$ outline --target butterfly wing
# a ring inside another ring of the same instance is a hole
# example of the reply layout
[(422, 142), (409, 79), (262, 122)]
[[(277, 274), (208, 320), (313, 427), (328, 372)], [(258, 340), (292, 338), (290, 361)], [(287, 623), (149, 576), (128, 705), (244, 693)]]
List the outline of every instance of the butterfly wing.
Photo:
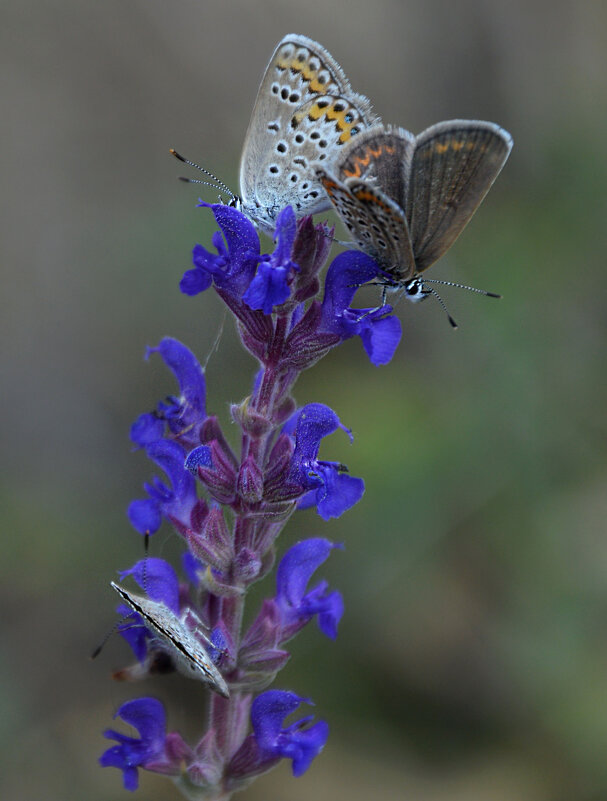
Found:
[(329, 198), (358, 247), (376, 261), (386, 275), (397, 283), (407, 279), (403, 277), (414, 263), (410, 242), (407, 223), (403, 210), (389, 197), (377, 188), (373, 180), (348, 179), (345, 183), (319, 169), (317, 173)]
[(471, 218), (505, 163), (512, 147), (512, 139), (508, 133), (491, 122), (454, 120), (439, 123), (422, 132), (417, 138), (407, 183), (407, 197), (404, 205), (412, 241), (417, 272), (425, 270), (449, 249)]
[(415, 137), (403, 129), (387, 127), (378, 124), (359, 134), (346, 145), (338, 158), (335, 177), (320, 169), (318, 173), (328, 196), (359, 247), (376, 261), (385, 273), (397, 283), (407, 280), (413, 275), (415, 268), (407, 221), (402, 206), (402, 200), (406, 193), (406, 181), (415, 146)]
[(368, 99), (353, 91), (342, 69), (321, 45), (303, 36), (292, 34), (285, 37), (278, 45), (263, 76), (245, 139), (240, 168), (240, 185), (244, 211), (267, 230), (272, 229), (278, 212), (286, 205), (292, 204), (298, 217), (327, 209), (330, 205), (311, 165), (316, 162), (331, 164), (336, 154), (352, 136), (378, 119), (373, 113)]
[(336, 165), (336, 173), (341, 182), (353, 178), (367, 180), (374, 179), (381, 191), (403, 208), (406, 195), (406, 180), (410, 172), (410, 166), (413, 156), (416, 140), (414, 135), (403, 129), (390, 126), (385, 126), (380, 123), (365, 130), (349, 142), (339, 154)]
[(175, 665), (184, 675), (197, 678), (207, 684), (224, 697), (229, 697), (229, 689), (222, 675), (211, 659), (203, 646), (194, 634), (174, 612), (164, 604), (130, 592), (114, 582), (110, 582), (111, 586), (120, 596), (143, 620), (145, 625), (155, 633), (168, 653), (172, 656)]

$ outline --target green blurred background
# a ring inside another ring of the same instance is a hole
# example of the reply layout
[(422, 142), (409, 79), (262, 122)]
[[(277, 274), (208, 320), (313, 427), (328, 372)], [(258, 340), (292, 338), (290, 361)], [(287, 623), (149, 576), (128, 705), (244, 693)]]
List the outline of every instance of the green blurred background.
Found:
[[(174, 180), (183, 172), (167, 151), (171, 146), (209, 167), (236, 189), (239, 153), (261, 74), (277, 41), (288, 32), (304, 33), (325, 45), (345, 69), (355, 89), (368, 95), (384, 120), (418, 131), (439, 120), (458, 117), (494, 120), (513, 133), (513, 155), (468, 229), (431, 275), (502, 292), (501, 302), (446, 288), (443, 295), (461, 328), (454, 333), (436, 303), (399, 306), (404, 338), (390, 366), (371, 367), (358, 340), (348, 342), (301, 378), (296, 400), (327, 402), (356, 433), (354, 447), (337, 434), (323, 451), (366, 479), (367, 493), (355, 510), (327, 524), (310, 510), (288, 525), (280, 549), (305, 536), (324, 536), (347, 543), (322, 572), (345, 594), (347, 611), (337, 642), (329, 644), (313, 626), (292, 644), (294, 657), (277, 684), (316, 699), (316, 712), (331, 722), (331, 740), (308, 774), (295, 781), (284, 764), (245, 793), (251, 801), (390, 798), (435, 801), (594, 801), (607, 798), (607, 427), (605, 420), (607, 97), (607, 8), (603, 3), (562, 0), (309, 0), (303, 1), (107, 0), (103, 3), (3, 0), (1, 11), (3, 210), (0, 220), (3, 282), (0, 344), (3, 354), (2, 608), (0, 797), (10, 799), (126, 799), (119, 773), (96, 766), (112, 713), (126, 698), (152, 693), (169, 701), (170, 725), (193, 736), (203, 725), (206, 690), (177, 676), (134, 686), (114, 684), (108, 674), (127, 661), (126, 645), (114, 637), (94, 664), (87, 657), (114, 619), (110, 578), (142, 555), (141, 539), (130, 530), (124, 510), (151, 472), (143, 456), (129, 451), (129, 422), (174, 387), (158, 361), (143, 364), (143, 349), (167, 333), (184, 340), (204, 361), (221, 324), (223, 309), (211, 292), (190, 300), (177, 291), (194, 242), (209, 243), (209, 216), (194, 207), (199, 192)], [(254, 365), (240, 348), (230, 319), (208, 367), (209, 408), (225, 417), (226, 404), (247, 394)], [(180, 797), (165, 779), (145, 773), (138, 797), (158, 801)], [(165, 529), (152, 541), (155, 555), (172, 555), (178, 545)]]

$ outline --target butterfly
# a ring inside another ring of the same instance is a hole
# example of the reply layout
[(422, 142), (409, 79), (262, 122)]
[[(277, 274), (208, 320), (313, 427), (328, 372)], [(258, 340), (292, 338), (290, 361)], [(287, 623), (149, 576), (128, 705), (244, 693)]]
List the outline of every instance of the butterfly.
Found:
[[(184, 618), (180, 618), (165, 604), (128, 591), (114, 582), (110, 582), (112, 587), (124, 601), (143, 619), (144, 623), (159, 639), (163, 646), (173, 659), (177, 668), (188, 677), (200, 679), (225, 698), (229, 698), (229, 690), (226, 681), (193, 631), (186, 623)], [(187, 614), (189, 620), (194, 622), (199, 633), (206, 639), (202, 631), (203, 624), (190, 610)]]
[(332, 170), (320, 164), (316, 166), (316, 174), (336, 210), (358, 246), (376, 261), (383, 272), (378, 281), (387, 287), (400, 288), (411, 301), (418, 301), (436, 292), (426, 286), (421, 274), (450, 248), (471, 218), (504, 165), (512, 147), (511, 135), (494, 123), (474, 120), (450, 120), (433, 125), (417, 136), (401, 128), (376, 125), (363, 132), (341, 150)]
[[(362, 131), (380, 121), (367, 98), (353, 91), (341, 67), (322, 45), (302, 35), (289, 34), (278, 43), (262, 78), (244, 141), (239, 171), (240, 197), (232, 193), (227, 186), (213, 176), (218, 187), (232, 195), (229, 204), (239, 209), (264, 231), (273, 233), (277, 216), (285, 206), (291, 205), (298, 217), (330, 209), (331, 205), (315, 172), (314, 165), (321, 164), (331, 168), (344, 146)], [(180, 160), (211, 175), (208, 171), (171, 151)]]

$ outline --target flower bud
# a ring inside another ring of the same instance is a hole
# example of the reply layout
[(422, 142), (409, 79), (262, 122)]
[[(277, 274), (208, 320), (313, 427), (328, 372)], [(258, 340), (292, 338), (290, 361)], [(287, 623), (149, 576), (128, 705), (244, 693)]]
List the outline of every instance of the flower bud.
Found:
[(261, 560), (257, 554), (252, 550), (248, 548), (241, 548), (234, 562), (234, 573), (237, 578), (247, 583), (254, 581), (259, 575), (261, 564)]
[(263, 473), (253, 458), (250, 455), (243, 463), (240, 468), (237, 483), (237, 490), (239, 495), (246, 503), (253, 504), (257, 503), (263, 498)]
[(246, 434), (255, 439), (262, 437), (269, 431), (272, 426), (272, 421), (254, 411), (250, 407), (250, 397), (248, 397), (240, 404), (232, 404), (230, 408), (232, 418)]
[(192, 553), (202, 562), (222, 570), (227, 568), (233, 557), (233, 542), (222, 511), (219, 507), (213, 507), (209, 511), (201, 531), (197, 532), (190, 529), (186, 531), (186, 539)]

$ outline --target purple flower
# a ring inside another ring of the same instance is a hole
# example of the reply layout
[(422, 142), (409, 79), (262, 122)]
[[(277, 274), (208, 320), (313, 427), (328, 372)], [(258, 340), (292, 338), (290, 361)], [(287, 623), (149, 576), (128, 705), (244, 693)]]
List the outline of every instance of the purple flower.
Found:
[(150, 498), (133, 501), (128, 508), (128, 517), (134, 528), (141, 534), (153, 534), (160, 527), (163, 516), (179, 528), (182, 533), (193, 525), (193, 517), (200, 512), (200, 502), (197, 495), (195, 478), (184, 466), (186, 454), (182, 446), (171, 440), (158, 440), (145, 446), (146, 455), (162, 469), (170, 480), (168, 484), (157, 477), (143, 485)]
[(106, 738), (115, 740), (119, 743), (106, 750), (99, 760), (102, 767), (112, 766), (122, 770), (124, 788), (133, 792), (138, 786), (138, 767), (146, 767), (147, 763), (157, 760), (164, 753), (166, 733), (166, 718), (164, 708), (158, 700), (147, 697), (127, 702), (121, 706), (114, 717), (120, 717), (139, 732), (140, 739), (127, 736), (109, 728), (103, 733)]
[[(131, 440), (146, 451), (146, 455), (164, 471), (170, 480), (170, 485), (155, 477), (152, 482), (145, 485), (149, 498), (132, 501), (128, 510), (128, 517), (134, 528), (142, 534), (151, 534), (158, 530), (164, 517), (177, 525), (182, 531), (194, 525), (193, 518), (203, 517), (205, 510), (204, 503), (197, 498), (195, 480), (184, 466), (186, 451), (200, 444), (202, 429), (206, 420), (206, 388), (204, 372), (192, 352), (177, 340), (168, 337), (161, 340), (158, 346), (147, 350), (146, 356), (158, 352), (179, 383), (180, 397), (171, 396), (159, 404), (156, 412), (140, 415), (131, 428)], [(165, 439), (165, 425), (169, 431)]]
[(362, 479), (349, 476), (345, 472), (346, 468), (338, 463), (319, 460), (318, 455), (321, 439), (340, 428), (352, 439), (351, 433), (340, 421), (337, 415), (327, 406), (317, 403), (305, 405), (289, 422), (285, 428), (287, 432), (295, 420), (295, 448), (291, 462), (290, 481), (298, 485), (307, 492), (298, 504), (299, 508), (306, 508), (316, 504), (318, 514), (325, 520), (339, 516), (360, 500), (364, 491), (364, 483)]
[(193, 260), (195, 267), (184, 274), (180, 284), (181, 291), (188, 295), (195, 295), (207, 289), (213, 281), (218, 289), (226, 290), (229, 294), (241, 298), (251, 282), (260, 256), (260, 243), (255, 229), (251, 222), (237, 209), (221, 204), (209, 204), (201, 202), (199, 206), (211, 208), (222, 233), (216, 232), (211, 239), (218, 255), (210, 253), (202, 245), (196, 245), (193, 251)]
[(134, 612), (130, 607), (125, 604), (120, 604), (116, 609), (123, 621), (118, 626), (118, 631), (128, 644), (134, 653), (137, 662), (144, 663), (149, 653), (150, 642), (154, 636), (144, 624), (141, 616)]
[[(162, 339), (157, 347), (149, 347), (146, 352), (146, 358), (155, 353), (159, 353), (164, 362), (172, 371), (179, 384), (180, 393), (178, 397), (172, 396), (159, 404), (156, 417), (166, 421), (171, 435), (186, 447), (193, 447), (200, 443), (200, 429), (206, 418), (206, 386), (204, 372), (198, 361), (192, 352), (176, 339), (167, 337)], [(141, 440), (132, 429), (132, 438), (135, 443), (144, 446), (148, 443)], [(145, 434), (150, 436), (152, 425), (148, 424)]]
[(179, 614), (179, 583), (177, 575), (171, 564), (160, 558), (148, 557), (137, 562), (133, 567), (119, 572), (120, 580), (130, 575), (144, 591), (149, 598), (157, 602), (163, 603), (176, 614)]
[(280, 612), (281, 624), (283, 630), (282, 643), (290, 638), (314, 616), (318, 614), (318, 624), (322, 632), (332, 639), (337, 637), (337, 625), (343, 614), (344, 609), (342, 595), (337, 591), (327, 592), (328, 582), (322, 581), (306, 593), (307, 586), (314, 572), (328, 557), (334, 547), (344, 547), (321, 538), (313, 538), (298, 543), (290, 548), (283, 557), (277, 570), (275, 602)]
[(328, 724), (322, 720), (307, 728), (303, 727), (313, 718), (310, 716), (302, 719), (283, 729), (282, 725), (285, 718), (293, 712), (303, 703), (310, 703), (309, 700), (287, 691), (269, 690), (256, 697), (251, 708), (251, 721), (255, 739), (261, 755), (264, 759), (279, 758), (291, 758), (293, 775), (297, 777), (302, 775), (309, 767), (312, 761), (322, 750), (328, 737)]
[(277, 244), (272, 255), (262, 256), (256, 274), (247, 290), (243, 295), (243, 299), (251, 309), (261, 310), (267, 315), (271, 314), (274, 307), (283, 304), (290, 296), (290, 284), (293, 280), (294, 272), (300, 269), (290, 258), (296, 233), (296, 219), (292, 208), (288, 205), (279, 215), (276, 222), (275, 237)]
[(165, 420), (160, 413), (153, 412), (141, 414), (131, 426), (130, 435), (132, 441), (138, 446), (143, 448), (163, 438), (166, 425)]
[(185, 463), (187, 470), (203, 482), (207, 490), (215, 500), (221, 503), (228, 503), (234, 499), (236, 488), (236, 474), (237, 460), (218, 427), (212, 432), (209, 426), (205, 427), (208, 437), (212, 437), (216, 434), (218, 438), (207, 439), (210, 444), (197, 447), (188, 454)]
[(380, 272), (374, 261), (365, 254), (358, 251), (347, 251), (337, 256), (330, 266), (326, 277), (320, 331), (337, 334), (344, 340), (357, 335), (361, 337), (365, 349), (372, 363), (376, 366), (389, 363), (401, 338), (401, 327), (398, 319), (390, 315), (392, 307), (388, 305), (376, 308), (358, 309), (348, 308), (358, 288), (372, 279)]

